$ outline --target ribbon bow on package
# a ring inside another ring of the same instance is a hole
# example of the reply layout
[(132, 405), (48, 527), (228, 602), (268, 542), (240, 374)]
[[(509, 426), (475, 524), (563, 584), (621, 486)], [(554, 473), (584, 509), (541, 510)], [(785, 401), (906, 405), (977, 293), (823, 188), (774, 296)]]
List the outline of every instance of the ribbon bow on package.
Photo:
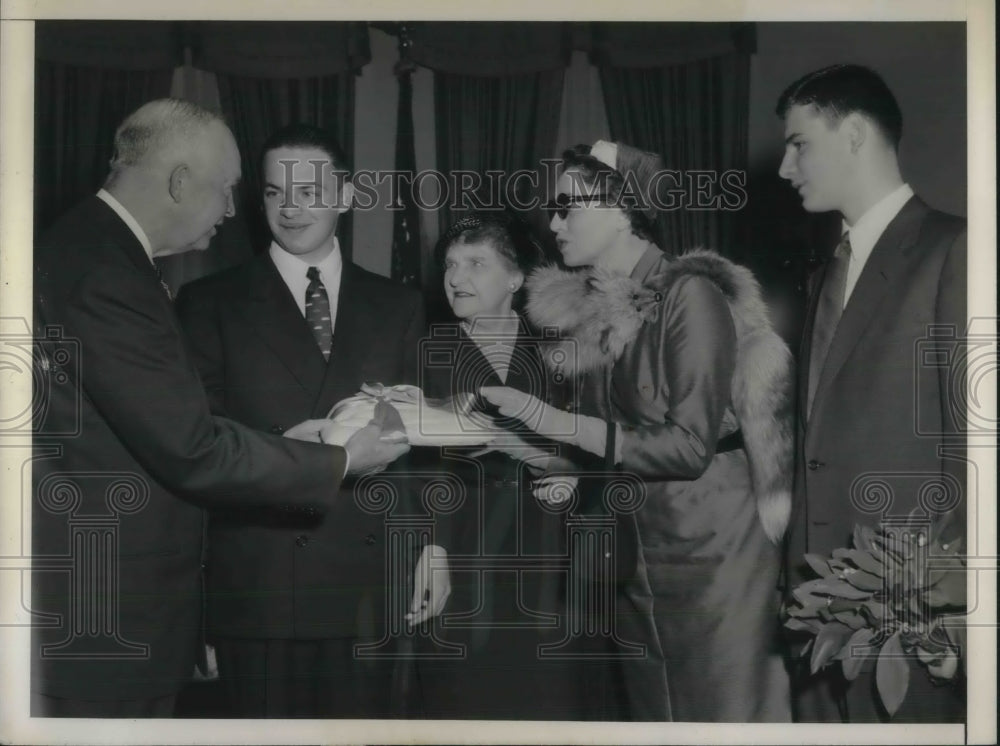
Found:
[(408, 385), (386, 386), (380, 383), (363, 383), (359, 393), (337, 403), (328, 414), (328, 418), (346, 426), (360, 428), (374, 421), (382, 430), (381, 440), (392, 442), (406, 442), (413, 446), (470, 446), (487, 444), (497, 437), (499, 430), (486, 418), (472, 410), (474, 398), (471, 394), (445, 399), (433, 399), (425, 396), (419, 387)]

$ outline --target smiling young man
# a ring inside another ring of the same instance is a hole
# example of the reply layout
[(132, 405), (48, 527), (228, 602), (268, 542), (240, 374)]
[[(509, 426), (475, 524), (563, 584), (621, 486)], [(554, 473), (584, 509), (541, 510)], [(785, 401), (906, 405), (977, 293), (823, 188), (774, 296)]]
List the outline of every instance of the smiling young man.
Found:
[[(417, 345), (425, 329), (421, 294), (344, 261), (336, 232), (340, 217), (350, 208), (353, 191), (346, 160), (332, 137), (320, 128), (294, 123), (274, 133), (262, 148), (263, 208), (273, 239), (267, 251), (246, 264), (184, 287), (177, 306), (214, 411), (258, 429), (277, 433), (305, 418), (323, 418), (336, 402), (357, 392), (363, 382), (416, 383)], [(288, 516), (266, 511), (219, 511), (212, 514), (209, 532), (211, 551), (208, 570), (208, 630), (218, 652), (219, 670), (235, 717), (388, 717), (391, 668), (385, 661), (358, 660), (353, 646), (381, 635), (386, 602), (384, 516), (363, 511), (350, 488), (324, 518), (306, 514)]]
[[(947, 455), (942, 447), (963, 448), (962, 357), (954, 347), (966, 328), (966, 220), (930, 209), (902, 179), (898, 159), (903, 117), (894, 95), (874, 71), (855, 65), (836, 65), (811, 73), (792, 84), (781, 96), (776, 111), (784, 120), (786, 149), (779, 173), (798, 191), (808, 212), (837, 211), (843, 219), (842, 236), (830, 260), (813, 278), (799, 362), (796, 505), (788, 540), (788, 577), (793, 585), (814, 577), (803, 562), (805, 552), (828, 557), (837, 548), (849, 546), (853, 527), (906, 516), (921, 507), (925, 518), (959, 538), (964, 534), (965, 462)], [(811, 677), (806, 669), (796, 681), (796, 718), (801, 721), (879, 722), (888, 718), (874, 691), (874, 672), (867, 663), (854, 681), (845, 681), (838, 663)], [(957, 684), (934, 686), (924, 667), (913, 661), (908, 695), (892, 722), (957, 721), (964, 717), (964, 704)], [(862, 486), (874, 478), (887, 489), (885, 505), (874, 506)], [(917, 357), (923, 343), (940, 344), (935, 356)], [(935, 506), (924, 499), (925, 491), (936, 491), (945, 497)], [(934, 324), (953, 335), (932, 340)]]

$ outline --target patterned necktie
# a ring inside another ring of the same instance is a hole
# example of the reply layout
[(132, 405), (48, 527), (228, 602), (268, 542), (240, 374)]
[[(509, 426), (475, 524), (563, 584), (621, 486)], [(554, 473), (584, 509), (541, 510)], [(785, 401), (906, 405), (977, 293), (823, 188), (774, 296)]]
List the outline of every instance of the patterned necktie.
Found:
[(305, 318), (325, 359), (328, 360), (331, 352), (333, 332), (329, 299), (325, 288), (319, 277), (318, 267), (312, 266), (307, 269), (307, 277), (310, 281), (306, 290), (305, 301)]
[(163, 277), (162, 273), (159, 267), (154, 264), (154, 269), (155, 269), (157, 278), (161, 287), (164, 291), (169, 299), (173, 302), (173, 296), (171, 291), (168, 285), (165, 281)]
[(810, 415), (818, 383), (829, 348), (843, 311), (847, 277), (851, 256), (850, 234), (845, 232), (828, 265), (818, 300), (811, 341), (808, 386), (807, 411)]

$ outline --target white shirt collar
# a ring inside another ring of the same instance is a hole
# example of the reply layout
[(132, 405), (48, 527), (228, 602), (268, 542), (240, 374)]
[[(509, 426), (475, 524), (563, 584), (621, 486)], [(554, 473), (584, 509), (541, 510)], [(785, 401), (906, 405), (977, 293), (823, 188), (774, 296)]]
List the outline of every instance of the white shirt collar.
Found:
[(96, 196), (106, 203), (123, 220), (133, 233), (143, 247), (148, 258), (152, 263), (153, 258), (152, 247), (149, 239), (147, 235), (140, 225), (126, 208), (109, 192), (102, 188), (98, 191)]
[(845, 220), (842, 224), (843, 231), (849, 233), (851, 248), (851, 258), (848, 270), (845, 302), (850, 296), (866, 263), (883, 232), (914, 194), (913, 189), (905, 183), (873, 205), (853, 226), (848, 226)]
[[(305, 316), (305, 296), (309, 281), (306, 275), (308, 268), (312, 265), (283, 249), (273, 240), (268, 250), (270, 257), (296, 302), (301, 313)], [(334, 249), (321, 261), (315, 264), (319, 271), (321, 280), (327, 292), (331, 310), (331, 320), (335, 323), (336, 311), (343, 265), (339, 241), (334, 236)]]

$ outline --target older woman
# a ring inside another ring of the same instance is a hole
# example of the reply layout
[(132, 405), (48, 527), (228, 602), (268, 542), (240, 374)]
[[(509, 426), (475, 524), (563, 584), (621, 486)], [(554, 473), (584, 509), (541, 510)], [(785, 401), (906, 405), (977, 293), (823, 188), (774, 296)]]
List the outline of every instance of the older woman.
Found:
[(634, 564), (626, 568), (616, 600), (616, 644), (639, 643), (647, 647), (644, 659), (620, 657), (632, 720), (773, 721), (789, 720), (787, 682), (779, 657), (771, 652), (777, 636), (779, 546), (790, 508), (791, 450), (790, 414), (791, 358), (786, 347), (771, 329), (757, 283), (748, 271), (710, 252), (696, 251), (674, 260), (654, 244), (652, 229), (660, 158), (619, 143), (601, 142), (564, 152), (551, 226), (566, 265), (587, 271), (540, 270), (529, 282), (528, 316), (538, 325), (558, 325), (576, 347), (565, 372), (584, 378), (584, 395), (578, 415), (536, 405), (512, 384), (481, 391), (501, 412), (532, 411), (531, 428), (601, 457), (601, 463), (638, 476), (646, 488), (631, 529), (618, 542), (632, 542)]
[[(442, 538), (452, 567), (452, 592), (436, 637), (466, 646), (464, 660), (419, 662), (425, 716), (440, 718), (520, 719), (581, 719), (572, 669), (563, 661), (539, 656), (539, 645), (558, 642), (564, 630), (551, 624), (559, 619), (562, 580), (546, 559), (564, 553), (560, 518), (533, 499), (528, 485), (530, 472), (520, 461), (503, 454), (451, 449), (441, 454), (437, 467), (456, 473), (467, 488), (461, 508), (447, 519)], [(476, 393), (483, 386), (509, 386), (532, 393), (539, 401), (559, 402), (559, 388), (541, 358), (535, 337), (517, 310), (526, 276), (544, 260), (543, 252), (523, 223), (507, 213), (480, 212), (457, 221), (437, 244), (444, 271), (444, 292), (458, 322), (434, 327), (430, 343), (436, 347), (423, 368), (421, 384), (426, 394), (437, 398)], [(519, 457), (544, 456), (536, 445), (525, 442)], [(476, 405), (485, 416), (496, 417), (496, 408), (480, 398)], [(517, 428), (517, 420), (496, 418), (498, 423)]]

